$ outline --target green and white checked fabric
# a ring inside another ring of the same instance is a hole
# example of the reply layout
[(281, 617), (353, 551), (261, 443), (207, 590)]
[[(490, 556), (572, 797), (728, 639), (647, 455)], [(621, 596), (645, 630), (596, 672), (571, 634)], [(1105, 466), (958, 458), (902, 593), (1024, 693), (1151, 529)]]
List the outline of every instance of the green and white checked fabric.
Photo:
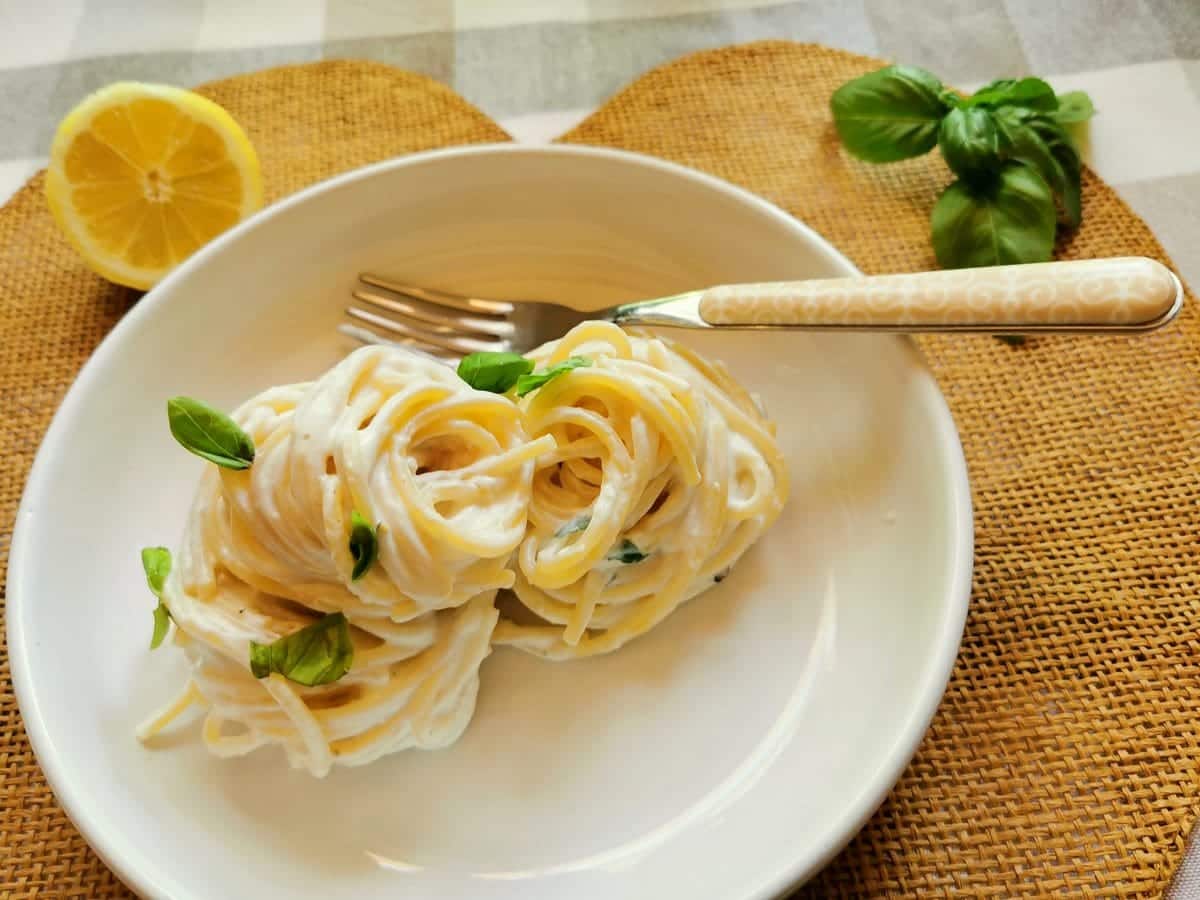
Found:
[[(42, 165), (57, 121), (85, 94), (116, 79), (141, 79), (188, 85), (269, 66), (339, 57), (369, 58), (425, 73), (452, 86), (522, 141), (545, 141), (566, 130), (639, 73), (689, 51), (767, 38), (811, 41), (925, 66), (956, 87), (970, 88), (997, 77), (1038, 74), (1061, 90), (1084, 89), (1100, 111), (1092, 122), (1084, 157), (1149, 222), (1190, 282), (1200, 286), (1200, 0), (731, 0), (253, 0), (0, 0), (0, 203)], [(1200, 840), (1193, 839), (1168, 898), (1200, 897)]]
[(0, 200), (5, 198), (42, 164), (57, 120), (84, 94), (115, 79), (131, 78), (187, 85), (273, 65), (336, 57), (370, 58), (415, 70), (445, 81), (523, 140), (545, 140), (565, 129), (642, 71), (689, 51), (766, 38), (812, 41), (925, 66), (949, 82), (965, 88), (1004, 75), (1039, 74), (1061, 89), (1086, 89), (1101, 111), (1093, 122), (1087, 156), (1092, 166), (1146, 218), (1190, 281), (1200, 284), (1200, 0), (845, 0), (282, 0), (0, 0)]

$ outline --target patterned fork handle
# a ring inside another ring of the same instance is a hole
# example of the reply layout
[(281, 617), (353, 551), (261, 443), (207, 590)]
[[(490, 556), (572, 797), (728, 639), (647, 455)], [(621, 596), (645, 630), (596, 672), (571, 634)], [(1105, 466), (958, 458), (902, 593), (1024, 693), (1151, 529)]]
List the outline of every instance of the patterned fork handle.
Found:
[(1176, 276), (1160, 263), (1141, 256), (837, 279), (720, 286), (698, 292), (698, 314), (709, 326), (844, 327), (866, 329), (928, 331), (957, 330), (1005, 332), (1068, 331), (1140, 331), (1158, 327), (1173, 318), (1182, 301), (1182, 289)]

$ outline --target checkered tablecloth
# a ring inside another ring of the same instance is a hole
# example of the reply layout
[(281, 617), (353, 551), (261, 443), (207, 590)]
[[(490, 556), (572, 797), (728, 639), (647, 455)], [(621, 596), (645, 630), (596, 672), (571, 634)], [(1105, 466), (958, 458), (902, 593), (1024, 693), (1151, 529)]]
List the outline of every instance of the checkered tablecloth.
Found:
[(968, 87), (1005, 75), (1038, 74), (1060, 89), (1086, 89), (1100, 110), (1090, 129), (1089, 163), (1149, 222), (1190, 282), (1200, 284), (1200, 0), (871, 0), (775, 2), (768, 0), (254, 0), (0, 0), (0, 198), (5, 198), (42, 164), (57, 121), (82, 95), (113, 80), (130, 78), (188, 85), (268, 66), (336, 57), (370, 58), (418, 71), (448, 83), (522, 140), (546, 140), (569, 126), (642, 71), (688, 51), (767, 37), (812, 41), (925, 66), (955, 86)]
[[(339, 57), (374, 59), (424, 73), (449, 84), (522, 141), (546, 141), (585, 117), (596, 105), (646, 69), (690, 51), (768, 37), (811, 41), (924, 66), (958, 87), (969, 88), (1000, 76), (1038, 74), (1061, 90), (1086, 89), (1098, 108), (1084, 150), (1086, 159), (1151, 225), (1187, 280), (1200, 286), (1200, 0), (845, 0), (779, 0), (200, 0), (0, 0), (0, 203), (43, 163), (56, 123), (84, 94), (114, 80), (133, 79), (188, 85), (280, 64)], [(1200, 897), (1200, 848), (1194, 840), (1173, 888), (1173, 897)]]

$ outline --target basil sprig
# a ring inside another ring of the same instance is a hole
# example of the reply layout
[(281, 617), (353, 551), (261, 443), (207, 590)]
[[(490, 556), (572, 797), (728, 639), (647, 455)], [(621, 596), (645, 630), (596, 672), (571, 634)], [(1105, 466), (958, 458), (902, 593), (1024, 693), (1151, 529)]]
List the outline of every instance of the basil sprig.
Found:
[(584, 357), (571, 357), (540, 373), (522, 375), (517, 379), (516, 388), (518, 396), (523, 397), (554, 379), (575, 369), (592, 365), (590, 360)]
[(268, 645), (250, 641), (250, 668), (255, 678), (264, 678), (273, 673), (278, 673), (296, 683), (309, 687), (336, 682), (348, 672), (352, 665), (354, 650), (345, 616), (340, 612), (326, 615), (315, 623), (289, 635), (283, 636)]
[(356, 510), (352, 510), (351, 517), (351, 530), (349, 538), (349, 550), (354, 560), (351, 576), (352, 581), (357, 580), (365, 574), (376, 559), (378, 549), (377, 528), (371, 525), (369, 521)]
[(591, 361), (584, 357), (571, 357), (542, 372), (533, 374), (534, 362), (518, 354), (506, 352), (478, 352), (464, 357), (457, 368), (458, 375), (475, 389), (504, 394), (515, 387), (518, 396), (523, 397), (554, 379), (574, 369), (591, 365)]
[(532, 361), (518, 354), (509, 352), (477, 352), (463, 358), (457, 368), (457, 374), (473, 388), (494, 393), (505, 393), (517, 384), (518, 379), (532, 371), (535, 365)]
[(640, 562), (647, 558), (649, 554), (641, 551), (635, 543), (628, 539), (623, 539), (621, 543), (607, 553), (606, 559), (624, 564), (632, 564)]
[(220, 466), (232, 469), (247, 469), (252, 463), (256, 454), (253, 441), (230, 417), (194, 398), (180, 396), (168, 400), (167, 409), (170, 430), (175, 439), (188, 451)]
[(838, 132), (849, 153), (870, 162), (889, 162), (924, 154), (936, 144), (956, 179), (939, 197), (931, 219), (933, 244), (939, 263), (946, 268), (1040, 262), (1051, 258), (1058, 219), (1068, 227), (1078, 226), (1081, 216), (1080, 189), (1081, 167), (1078, 151), (1066, 126), (1084, 122), (1095, 113), (1090, 99), (1083, 91), (1059, 95), (1041, 78), (999, 79), (964, 98), (947, 89), (929, 72), (909, 66), (889, 66), (848, 82), (834, 93), (830, 104)]
[(170, 612), (163, 599), (162, 594), (166, 580), (171, 570), (171, 553), (166, 547), (148, 547), (141, 550), (141, 559), (147, 584), (158, 601), (153, 613), (154, 625), (150, 649), (155, 649), (160, 646), (168, 631), (171, 619)]

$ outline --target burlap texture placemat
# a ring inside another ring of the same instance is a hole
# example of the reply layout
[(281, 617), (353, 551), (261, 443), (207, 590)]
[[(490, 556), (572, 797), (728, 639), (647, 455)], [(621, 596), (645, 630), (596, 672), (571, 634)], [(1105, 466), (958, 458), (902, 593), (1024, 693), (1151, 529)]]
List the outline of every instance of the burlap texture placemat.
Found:
[[(953, 410), (970, 464), (976, 510), (976, 564), (972, 603), (961, 652), (944, 701), (916, 757), (884, 805), (847, 850), (801, 893), (807, 896), (1158, 896), (1179, 859), (1197, 805), (1200, 752), (1200, 599), (1196, 591), (1200, 565), (1200, 325), (1191, 299), (1177, 324), (1142, 339), (1045, 338), (1015, 349), (983, 336), (920, 340)], [(949, 175), (935, 156), (885, 167), (862, 165), (842, 153), (828, 117), (828, 96), (840, 83), (881, 63), (819, 46), (771, 42), (692, 55), (644, 76), (563, 139), (655, 154), (709, 171), (749, 188), (810, 223), (869, 273), (932, 268), (928, 210)], [(426, 79), (368, 62), (328, 62), (237, 77), (204, 89), (245, 125), (261, 155), (270, 198), (279, 197), (333, 173), (398, 154), (446, 145), (506, 139), (500, 129), (450, 91)], [(44, 206), (39, 175), (0, 212), (0, 524), (0, 567), (6, 568), (11, 521), (36, 445), (71, 378), (95, 345), (137, 297), (89, 274), (59, 236)], [(56, 806), (21, 730), (5, 656), (0, 657), (0, 882), (6, 898), (127, 896)], [(1083, 227), (1058, 248), (1062, 258), (1138, 254), (1166, 259), (1152, 233), (1104, 183), (1085, 172)]]

